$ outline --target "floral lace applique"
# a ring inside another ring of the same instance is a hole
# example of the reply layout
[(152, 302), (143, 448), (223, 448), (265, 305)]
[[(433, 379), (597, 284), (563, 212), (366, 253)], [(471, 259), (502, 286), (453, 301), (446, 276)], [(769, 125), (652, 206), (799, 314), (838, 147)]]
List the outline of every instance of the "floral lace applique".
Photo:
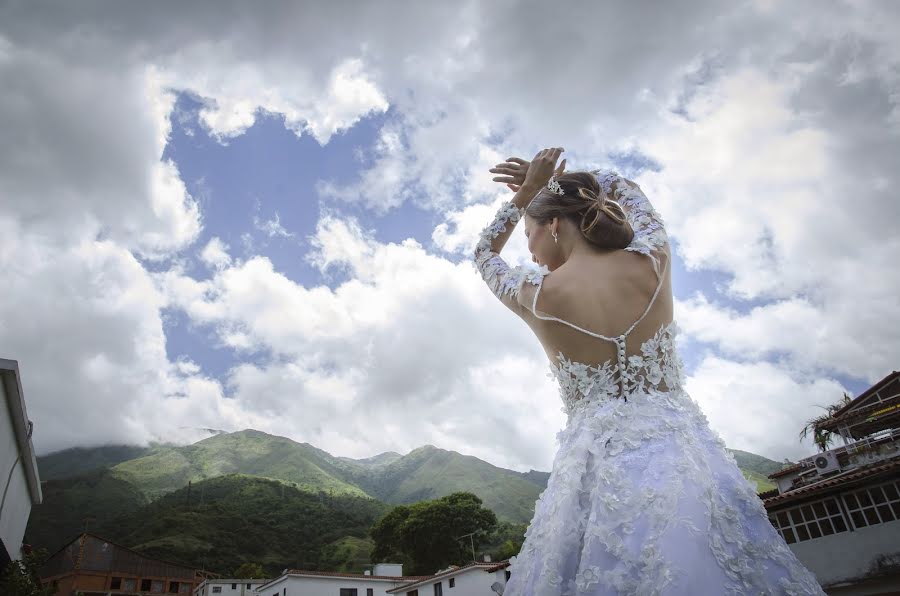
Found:
[[(626, 379), (629, 401), (620, 400), (621, 381), (611, 361), (595, 367), (562, 358), (553, 368), (568, 415), (567, 425), (557, 436), (560, 445), (547, 487), (539, 498), (520, 553), (511, 562), (507, 595), (586, 596), (594, 594), (662, 595), (682, 593), (824, 595), (813, 575), (801, 564), (768, 520), (763, 504), (694, 400), (683, 389), (683, 370), (674, 345), (677, 326), (668, 324), (641, 345), (640, 354), (629, 357)], [(697, 573), (716, 582), (715, 586), (697, 584)]]
[(624, 374), (618, 374), (618, 369), (611, 360), (595, 366), (569, 360), (560, 352), (557, 357), (557, 365), (550, 363), (552, 374), (558, 381), (565, 412), (569, 413), (577, 407), (611, 398), (626, 397), (636, 392), (646, 392), (650, 390), (664, 391), (679, 388), (683, 380), (682, 364), (675, 351), (675, 337), (677, 333), (677, 325), (674, 321), (661, 327), (654, 336), (645, 341), (640, 348), (640, 354), (628, 357)]
[[(642, 192), (638, 189), (632, 187), (620, 176), (613, 172), (597, 172), (599, 183), (604, 192), (613, 197), (626, 209), (627, 218), (635, 233), (634, 238), (631, 243), (625, 250), (639, 252), (646, 255), (650, 255), (651, 251), (661, 249), (668, 241), (667, 235), (662, 218)], [(619, 182), (615, 191), (612, 186)]]
[(475, 250), (475, 262), (484, 280), (495, 295), (502, 300), (506, 296), (517, 297), (522, 284), (527, 282), (537, 286), (549, 271), (546, 267), (539, 268), (518, 266), (511, 268), (499, 254), (491, 250), (491, 241), (502, 233), (507, 232), (507, 223), (514, 227), (524, 214), (524, 209), (519, 209), (510, 201), (501, 206), (494, 219), (482, 232)]

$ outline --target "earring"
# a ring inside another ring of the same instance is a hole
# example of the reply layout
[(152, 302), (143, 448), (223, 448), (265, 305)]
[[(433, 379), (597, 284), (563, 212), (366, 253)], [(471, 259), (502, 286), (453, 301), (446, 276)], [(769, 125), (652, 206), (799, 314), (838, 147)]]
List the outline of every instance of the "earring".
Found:
[(554, 230), (551, 234), (553, 238), (555, 243), (558, 243), (558, 236), (556, 232)]

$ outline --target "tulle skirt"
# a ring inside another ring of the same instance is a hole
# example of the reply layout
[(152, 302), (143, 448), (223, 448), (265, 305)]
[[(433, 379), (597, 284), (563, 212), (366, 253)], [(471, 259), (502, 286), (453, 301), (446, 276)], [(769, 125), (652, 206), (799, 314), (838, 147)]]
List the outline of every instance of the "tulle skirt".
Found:
[(804, 595), (824, 593), (812, 573), (801, 564), (769, 521), (762, 503), (695, 402), (682, 390), (629, 395), (628, 401), (614, 399), (593, 403), (585, 399), (569, 413), (568, 423), (558, 436), (559, 446), (547, 487), (538, 500), (521, 552), (512, 561), (504, 596), (599, 595), (734, 595), (779, 594)]

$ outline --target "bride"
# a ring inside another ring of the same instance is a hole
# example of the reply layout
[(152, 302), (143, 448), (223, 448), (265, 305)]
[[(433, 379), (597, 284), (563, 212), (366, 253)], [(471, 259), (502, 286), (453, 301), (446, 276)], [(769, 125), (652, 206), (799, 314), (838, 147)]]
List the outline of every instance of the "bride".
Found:
[[(548, 355), (568, 417), (545, 491), (541, 494), (519, 555), (512, 560), (505, 596), (689, 594), (693, 595), (824, 594), (814, 577), (796, 558), (769, 521), (763, 505), (693, 399), (684, 391), (681, 364), (676, 353), (669, 243), (661, 219), (637, 185), (613, 173), (564, 172), (565, 159), (556, 167), (563, 149), (552, 148), (541, 150), (531, 162), (513, 157), (491, 169), (495, 181), (508, 184), (515, 194), (484, 230), (475, 252), (476, 265), (493, 293), (530, 326)], [(499, 253), (522, 218), (530, 252), (539, 267), (509, 267)]]

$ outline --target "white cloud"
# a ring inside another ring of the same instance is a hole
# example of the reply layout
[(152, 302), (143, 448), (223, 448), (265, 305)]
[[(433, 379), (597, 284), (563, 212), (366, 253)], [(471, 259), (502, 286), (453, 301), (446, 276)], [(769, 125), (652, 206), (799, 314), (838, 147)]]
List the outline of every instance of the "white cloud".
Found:
[[(200, 257), (215, 269), (211, 280), (191, 279), (172, 258), (195, 243), (205, 220), (173, 163), (163, 159), (174, 92), (186, 91), (205, 101), (200, 120), (224, 142), (251, 126), (260, 110), (284, 115), (287, 128), (325, 143), (369, 114), (390, 112), (374, 152), (365, 152), (358, 180), (323, 180), (321, 193), (385, 212), (408, 201), (447, 214), (431, 239), (444, 252), (466, 252), (500, 196), (483, 171), (510, 151), (527, 154), (546, 144), (566, 145), (574, 165), (603, 161), (610, 150), (637, 149), (654, 158), (664, 169), (640, 180), (664, 213), (687, 265), (730, 275), (729, 297), (695, 297), (679, 304), (689, 333), (730, 357), (747, 356), (753, 365), (709, 357), (691, 379), (722, 436), (776, 458), (820, 392), (830, 394), (837, 385), (811, 380), (831, 371), (880, 379), (900, 351), (896, 330), (898, 282), (890, 274), (898, 259), (896, 174), (900, 57), (894, 6), (694, 2), (654, 6), (635, 3), (586, 8), (563, 19), (551, 4), (520, 3), (511, 27), (507, 5), (484, 3), (441, 4), (413, 2), (392, 11), (373, 5), (251, 9), (237, 3), (187, 4), (176, 19), (156, 4), (105, 6), (101, 16), (87, 6), (20, 3), (0, 8), (0, 126), (0, 258), (9, 284), (1, 308), (0, 344), (21, 362), (41, 449), (102, 440), (146, 440), (180, 426), (270, 429), (357, 456), (435, 441), (514, 467), (548, 467), (553, 437), (536, 419), (561, 423), (556, 396), (543, 375), (543, 357), (527, 330), (493, 301), (470, 267), (436, 257), (414, 242), (383, 244), (335, 210), (321, 218), (309, 260), (340, 284), (302, 286), (278, 271), (246, 232), (241, 238), (247, 260), (232, 261), (224, 244), (208, 242)], [(228, 376), (228, 393), (193, 363), (168, 359), (160, 312), (179, 307), (236, 352), (275, 353), (272, 363), (239, 365)], [(789, 408), (775, 404), (784, 424), (769, 433), (724, 415), (724, 399), (739, 399), (752, 389), (773, 399), (795, 389), (805, 397)], [(749, 312), (721, 306), (721, 298), (752, 297), (763, 305)], [(513, 261), (526, 256), (520, 235), (509, 248)], [(157, 259), (152, 277), (134, 255)], [(102, 422), (86, 418), (96, 406), (109, 413)], [(351, 433), (330, 425), (336, 415)], [(288, 233), (274, 218), (271, 233)]]

